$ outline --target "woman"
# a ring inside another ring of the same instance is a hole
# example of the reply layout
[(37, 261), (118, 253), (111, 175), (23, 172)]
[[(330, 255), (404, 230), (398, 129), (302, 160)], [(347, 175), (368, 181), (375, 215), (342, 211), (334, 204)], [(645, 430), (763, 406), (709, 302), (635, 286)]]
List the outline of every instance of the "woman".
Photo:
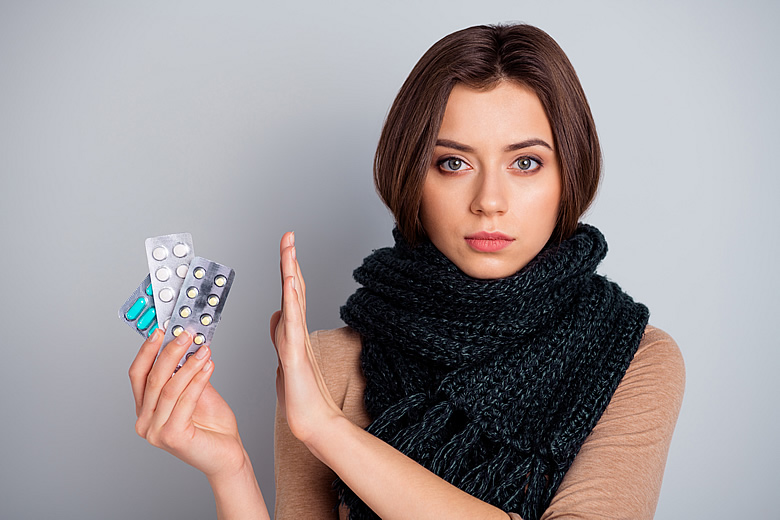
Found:
[[(375, 183), (396, 221), (395, 246), (374, 252), (354, 274), (362, 285), (341, 310), (346, 329), (307, 334), (305, 284), (298, 264), (292, 232), (281, 240), (282, 308), (271, 318), (271, 336), (278, 353), (276, 445), (277, 518), (524, 518), (651, 518), (654, 512), (668, 449), (682, 398), (685, 368), (672, 338), (647, 324), (648, 310), (594, 271), (606, 252), (606, 241), (596, 229), (577, 222), (594, 197), (600, 173), (600, 149), (589, 107), (574, 71), (564, 53), (546, 33), (528, 25), (468, 28), (443, 38), (424, 55), (402, 87), (385, 122), (375, 158)], [(156, 332), (142, 347), (129, 372), (138, 412), (137, 433), (204, 472), (212, 485), (220, 518), (266, 518), (267, 510), (230, 409), (208, 382), (214, 366), (203, 346), (172, 379), (170, 375), (190, 340), (184, 334), (165, 348), (155, 362), (162, 336)]]

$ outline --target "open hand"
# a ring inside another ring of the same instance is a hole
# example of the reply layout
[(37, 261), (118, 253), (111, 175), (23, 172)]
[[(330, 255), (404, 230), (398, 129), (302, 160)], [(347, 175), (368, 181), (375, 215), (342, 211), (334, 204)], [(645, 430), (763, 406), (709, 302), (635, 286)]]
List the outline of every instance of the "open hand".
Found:
[(297, 258), (293, 232), (288, 232), (282, 238), (280, 245), (280, 265), (282, 281), (282, 297), (281, 310), (271, 315), (270, 332), (279, 360), (276, 383), (278, 400), (281, 412), (286, 419), (292, 433), (300, 440), (308, 445), (315, 443), (317, 435), (325, 431), (328, 424), (335, 418), (344, 417), (343, 413), (331, 397), (318, 366), (310, 343), (306, 322), (306, 294), (305, 285)]

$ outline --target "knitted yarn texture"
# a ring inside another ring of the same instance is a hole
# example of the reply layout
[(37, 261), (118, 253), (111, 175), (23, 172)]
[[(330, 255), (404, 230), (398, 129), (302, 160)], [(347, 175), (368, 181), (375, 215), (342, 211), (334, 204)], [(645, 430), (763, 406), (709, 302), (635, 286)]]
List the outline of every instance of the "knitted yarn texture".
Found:
[[(361, 334), (366, 409), (372, 421), (367, 430), (464, 491), (503, 510), (520, 514), (524, 520), (536, 520), (545, 511), (584, 441), (601, 416), (636, 352), (650, 314), (646, 307), (633, 301), (618, 285), (595, 273), (608, 248), (605, 239), (596, 228), (581, 223), (573, 236), (562, 243), (545, 247), (524, 269), (507, 278), (483, 281), (465, 275), (429, 242), (411, 248), (394, 229), (395, 246), (374, 251), (353, 274), (361, 285), (340, 310), (343, 321)], [(340, 479), (335, 485), (353, 520), (377, 517)]]

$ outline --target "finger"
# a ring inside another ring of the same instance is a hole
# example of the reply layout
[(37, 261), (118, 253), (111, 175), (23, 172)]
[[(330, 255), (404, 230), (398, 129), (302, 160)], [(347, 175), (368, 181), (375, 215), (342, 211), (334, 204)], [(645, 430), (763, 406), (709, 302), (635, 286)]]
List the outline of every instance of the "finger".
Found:
[[(296, 280), (296, 286), (298, 298), (300, 300), (300, 294), (303, 289), (302, 277), (299, 266), (298, 266), (296, 249), (294, 245), (290, 245), (283, 248), (281, 254), (281, 260), (283, 282), (287, 277), (294, 277)], [(282, 305), (282, 310), (284, 310), (284, 305)]]
[(299, 262), (297, 258), (297, 248), (293, 245), (292, 254), (297, 277), (296, 284), (303, 311), (304, 315), (306, 311), (306, 286), (305, 281), (303, 277)]
[[(284, 287), (288, 278), (293, 277), (295, 272), (294, 261), (292, 258), (292, 246), (287, 245), (281, 249), (280, 265), (282, 278), (281, 305), (280, 303), (281, 315), (280, 323), (284, 325), (285, 305), (286, 299), (288, 296)], [(277, 327), (276, 335), (277, 339), (283, 331), (283, 327)]]
[(294, 245), (294, 232), (286, 232), (283, 236), (280, 241), (280, 252), (279, 250), (280, 258), (280, 275), (282, 284), (283, 284), (284, 276), (283, 272), (282, 259), (285, 249)]
[(289, 323), (284, 317), (290, 312), (289, 310), (287, 298), (294, 298), (294, 302), (298, 304), (298, 308), (297, 313), (299, 317), (295, 327), (303, 331), (304, 334), (308, 334), (305, 319), (306, 315), (305, 286), (300, 268), (297, 259), (297, 253), (294, 244), (294, 236), (291, 236), (293, 245), (283, 248), (281, 261), (284, 279), (285, 284), (288, 278), (293, 278), (293, 291), (287, 291), (283, 286), (282, 316), (281, 318), (282, 328), (277, 327), (277, 339), (280, 332), (285, 334)]
[(199, 400), (204, 390), (207, 386), (215, 365), (212, 360), (207, 360), (205, 364), (198, 370), (196, 371), (188, 385), (181, 394), (176, 407), (172, 411), (167, 424), (175, 430), (183, 430), (192, 420), (192, 416), (197, 406)]
[(294, 347), (304, 344), (304, 326), (296, 290), (294, 277), (290, 276), (285, 278), (283, 288), (284, 298), (283, 317), (282, 315), (281, 327), (277, 327), (277, 335), (281, 332), (281, 336), (277, 336), (279, 357), (282, 363), (283, 369), (291, 362), (298, 360), (305, 352), (301, 349)]
[(305, 284), (297, 257), (297, 249), (295, 241), (295, 233), (291, 231), (289, 239), (289, 247), (291, 247), (292, 257), (296, 270), (296, 274), (300, 282), (300, 286), (296, 285), (301, 292), (305, 294)]
[(138, 353), (130, 367), (128, 373), (130, 380), (136, 408), (136, 414), (139, 414), (141, 408), (148, 375), (152, 368), (156, 356), (159, 351), (162, 341), (164, 335), (160, 329), (156, 329), (153, 333), (142, 345)]
[(149, 373), (144, 391), (143, 401), (137, 425), (137, 430), (147, 426), (152, 415), (157, 406), (160, 393), (163, 387), (170, 379), (181, 358), (184, 354), (191, 341), (191, 336), (186, 332), (182, 332), (182, 334), (167, 344), (157, 358), (157, 360)]
[(282, 278), (282, 283), (286, 277), (294, 275), (296, 272), (294, 262), (295, 264), (294, 255), (294, 246), (290, 245), (285, 245), (280, 252), (280, 266)]
[(280, 242), (280, 255), (283, 248), (290, 247), (294, 245), (294, 231), (289, 231), (284, 233)]
[[(294, 288), (297, 297), (296, 301), (298, 302), (301, 322), (304, 332), (308, 337), (308, 333), (306, 319), (306, 292), (305, 284), (297, 259), (294, 263), (296, 271)], [(293, 253), (295, 253), (295, 249), (293, 249)]]
[(160, 393), (160, 397), (149, 427), (151, 431), (159, 431), (168, 421), (172, 413), (178, 405), (181, 398), (186, 389), (191, 383), (193, 379), (209, 362), (210, 349), (207, 345), (203, 345), (191, 356), (186, 361), (180, 370), (176, 371), (176, 376), (171, 378), (164, 386)]

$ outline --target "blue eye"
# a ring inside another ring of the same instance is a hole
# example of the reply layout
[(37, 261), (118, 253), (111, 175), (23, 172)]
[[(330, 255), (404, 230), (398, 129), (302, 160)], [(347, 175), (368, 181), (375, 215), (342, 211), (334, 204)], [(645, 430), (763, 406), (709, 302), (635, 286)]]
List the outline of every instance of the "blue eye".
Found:
[(514, 162), (520, 170), (525, 171), (532, 171), (537, 169), (541, 166), (540, 162), (535, 159), (528, 157), (521, 157)]

